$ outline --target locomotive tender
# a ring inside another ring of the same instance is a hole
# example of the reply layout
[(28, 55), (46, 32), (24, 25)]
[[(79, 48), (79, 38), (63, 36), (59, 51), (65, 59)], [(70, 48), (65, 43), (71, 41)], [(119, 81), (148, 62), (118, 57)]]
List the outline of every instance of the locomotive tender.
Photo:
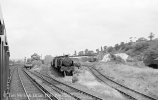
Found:
[(74, 63), (72, 59), (67, 56), (69, 55), (64, 55), (66, 56), (59, 56), (55, 57), (51, 63), (51, 66), (55, 68), (56, 69), (58, 70), (56, 71), (63, 73), (64, 76), (72, 76), (74, 71)]

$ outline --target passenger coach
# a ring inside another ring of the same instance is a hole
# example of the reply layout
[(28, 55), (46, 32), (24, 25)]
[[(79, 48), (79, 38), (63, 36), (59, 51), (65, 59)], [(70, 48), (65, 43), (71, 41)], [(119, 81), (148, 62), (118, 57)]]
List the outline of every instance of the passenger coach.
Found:
[(8, 43), (6, 33), (4, 21), (2, 16), (1, 7), (0, 5), (0, 75), (1, 73), (0, 79), (1, 83), (0, 81), (1, 88), (0, 86), (1, 94), (1, 98), (0, 100), (3, 100), (6, 93), (8, 89), (7, 90), (7, 85), (10, 74), (9, 67), (9, 57), (10, 55)]

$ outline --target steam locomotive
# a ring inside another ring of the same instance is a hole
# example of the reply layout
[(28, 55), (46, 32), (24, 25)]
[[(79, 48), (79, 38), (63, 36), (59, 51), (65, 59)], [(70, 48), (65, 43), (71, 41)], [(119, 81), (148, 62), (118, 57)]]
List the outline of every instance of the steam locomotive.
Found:
[(64, 55), (66, 56), (59, 56), (55, 57), (51, 63), (51, 66), (55, 68), (56, 70), (57, 68), (57, 71), (61, 73), (65, 76), (72, 76), (74, 71), (74, 66), (75, 68), (74, 63), (74, 62), (70, 57), (69, 59), (68, 55)]

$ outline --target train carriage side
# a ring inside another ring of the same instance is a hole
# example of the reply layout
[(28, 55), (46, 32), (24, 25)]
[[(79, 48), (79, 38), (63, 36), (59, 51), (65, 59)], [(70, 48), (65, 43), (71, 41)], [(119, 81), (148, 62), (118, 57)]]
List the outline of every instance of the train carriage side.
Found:
[(1, 78), (0, 76), (1, 83), (0, 81), (1, 88), (0, 86), (1, 94), (1, 100), (2, 100), (6, 97), (4, 97), (8, 89), (7, 86), (8, 80), (10, 75), (9, 66), (9, 57), (10, 55), (8, 43), (6, 34), (5, 25), (3, 20), (1, 10), (1, 6), (0, 8), (0, 70)]

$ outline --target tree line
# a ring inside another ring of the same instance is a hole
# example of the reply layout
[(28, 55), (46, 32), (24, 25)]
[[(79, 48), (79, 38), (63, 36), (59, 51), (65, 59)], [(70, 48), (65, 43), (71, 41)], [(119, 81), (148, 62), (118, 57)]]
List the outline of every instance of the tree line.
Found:
[[(143, 56), (148, 55), (152, 52), (154, 52), (154, 54), (157, 54), (158, 52), (157, 47), (158, 49), (158, 41), (157, 37), (155, 40), (155, 34), (154, 34), (151, 32), (148, 37), (149, 38), (141, 37), (134, 41), (132, 40), (136, 38), (135, 37), (131, 37), (129, 38), (129, 42), (125, 43), (126, 42), (123, 42), (116, 44), (113, 46), (101, 46), (100, 49), (96, 49), (95, 51), (86, 49), (82, 51), (79, 51), (78, 54), (76, 50), (74, 53), (74, 55), (80, 55), (78, 56), (88, 55), (86, 56), (98, 55), (100, 53), (104, 54), (109, 53), (126, 53), (131, 56), (133, 57), (137, 57), (137, 59), (142, 60), (143, 58)], [(158, 57), (157, 55), (155, 58)]]

